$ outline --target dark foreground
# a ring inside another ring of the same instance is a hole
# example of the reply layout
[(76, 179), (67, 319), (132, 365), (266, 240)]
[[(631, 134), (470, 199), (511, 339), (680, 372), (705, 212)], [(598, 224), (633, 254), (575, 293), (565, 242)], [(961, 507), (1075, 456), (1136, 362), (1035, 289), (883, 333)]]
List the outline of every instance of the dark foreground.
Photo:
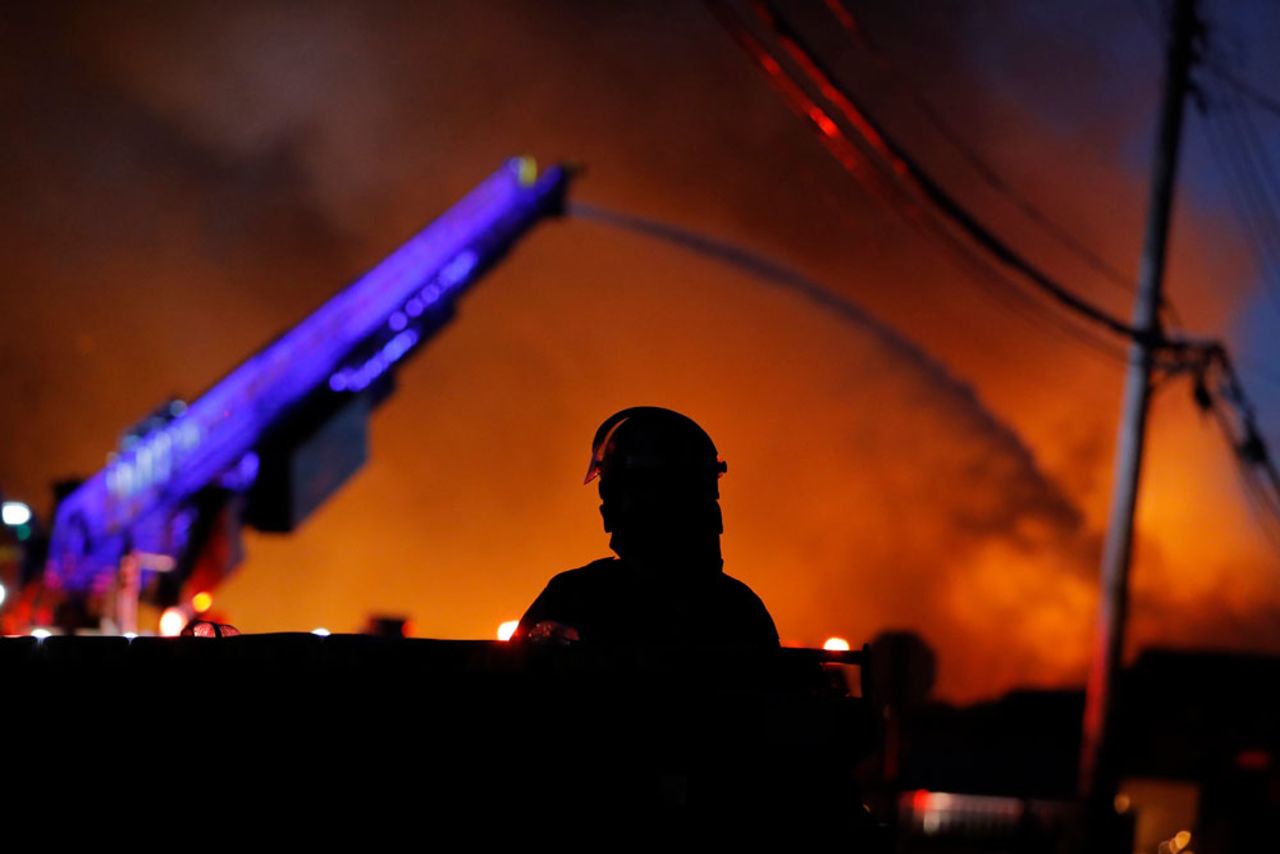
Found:
[(70, 637), (0, 639), (7, 804), (52, 842), (69, 833), (104, 839), (162, 828), (183, 841), (237, 845), (321, 839), (337, 844), (411, 832), (416, 843), (462, 838), (462, 851), (503, 837), (548, 842), (584, 833), (605, 849), (650, 836), (682, 831), (715, 840), (769, 833), (876, 851), (879, 846), (851, 777), (854, 765), (875, 748), (877, 731), (867, 706), (845, 690), (841, 674), (812, 651), (624, 649), (530, 648), (499, 643), (281, 634), (209, 639)]

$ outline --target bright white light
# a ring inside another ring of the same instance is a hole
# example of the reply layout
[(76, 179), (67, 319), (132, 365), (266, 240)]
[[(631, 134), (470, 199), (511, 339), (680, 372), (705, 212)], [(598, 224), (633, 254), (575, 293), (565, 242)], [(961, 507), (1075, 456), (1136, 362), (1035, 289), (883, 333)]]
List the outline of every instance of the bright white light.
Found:
[(2, 606), (5, 600), (7, 595), (7, 591), (4, 585), (0, 583), (0, 606)]
[(5, 525), (16, 526), (28, 524), (32, 517), (32, 512), (29, 506), (21, 502), (13, 501), (5, 501), (0, 507), (0, 519)]
[(519, 620), (513, 621), (505, 621), (498, 626), (497, 636), (500, 641), (509, 641), (514, 634), (519, 624)]
[(849, 651), (851, 647), (848, 641), (839, 637), (831, 637), (826, 640), (823, 645), (823, 649), (829, 651)]
[(176, 608), (169, 608), (164, 611), (160, 619), (159, 626), (160, 634), (165, 637), (176, 637), (180, 635), (187, 622), (187, 618), (183, 612)]
[(49, 637), (53, 634), (49, 629), (41, 628), (36, 628), (31, 631), (31, 636), (41, 640)]
[(127, 639), (132, 640), (138, 637), (138, 634), (135, 632), (126, 632), (122, 635)]
[(322, 627), (318, 627), (311, 630), (311, 634), (321, 637), (326, 637), (330, 636), (331, 632), (326, 628)]

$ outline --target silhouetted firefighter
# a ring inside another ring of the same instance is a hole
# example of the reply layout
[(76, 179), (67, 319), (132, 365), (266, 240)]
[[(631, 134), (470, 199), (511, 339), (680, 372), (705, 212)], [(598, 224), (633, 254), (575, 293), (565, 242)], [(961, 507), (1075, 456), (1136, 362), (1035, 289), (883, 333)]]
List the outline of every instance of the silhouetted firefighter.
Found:
[[(529, 642), (528, 661), (545, 677), (536, 684), (546, 699), (521, 706), (520, 723), (536, 728), (543, 754), (523, 760), (537, 784), (528, 801), (544, 812), (539, 819), (571, 822), (617, 810), (629, 817), (619, 826), (665, 834), (678, 829), (723, 849), (731, 840), (752, 841), (773, 830), (785, 834), (790, 850), (813, 850), (830, 837), (855, 850), (872, 851), (877, 830), (863, 809), (851, 775), (856, 762), (873, 748), (874, 726), (865, 703), (832, 689), (828, 673), (815, 661), (788, 658), (767, 608), (748, 586), (724, 573), (719, 539), (723, 531), (718, 484), (727, 467), (707, 433), (688, 417), (662, 407), (633, 407), (609, 416), (595, 433), (586, 484), (599, 477), (600, 511), (616, 556), (556, 575), (525, 613), (513, 638)], [(575, 664), (582, 668), (580, 681), (564, 680)]]
[(727, 469), (710, 437), (696, 422), (678, 412), (658, 407), (633, 407), (617, 412), (601, 424), (593, 439), (591, 460), (584, 483), (599, 479), (600, 511), (617, 558), (605, 558), (555, 576), (522, 617), (514, 639), (534, 642), (624, 644), (644, 643), (753, 645), (777, 647), (778, 635), (772, 619), (759, 597), (745, 584), (723, 573), (720, 543), (723, 527), (717, 482)]

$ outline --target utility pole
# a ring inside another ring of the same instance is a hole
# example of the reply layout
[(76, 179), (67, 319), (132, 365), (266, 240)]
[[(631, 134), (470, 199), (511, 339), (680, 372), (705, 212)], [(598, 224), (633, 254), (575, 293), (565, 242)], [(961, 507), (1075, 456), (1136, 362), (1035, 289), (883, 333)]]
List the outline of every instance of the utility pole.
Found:
[(1176, 0), (1167, 50), (1164, 97), (1159, 122), (1147, 224), (1132, 323), (1142, 335), (1130, 344), (1124, 392), (1124, 406), (1117, 438), (1111, 511), (1100, 569), (1100, 595), (1095, 642), (1086, 693), (1080, 776), (1080, 791), (1091, 809), (1111, 810), (1119, 781), (1116, 760), (1114, 697), (1117, 681), (1123, 662), (1134, 517), (1142, 459), (1155, 350), (1160, 346), (1162, 332), (1159, 314), (1185, 99), (1190, 86), (1189, 73), (1195, 58), (1195, 40), (1201, 26), (1195, 14), (1195, 0)]

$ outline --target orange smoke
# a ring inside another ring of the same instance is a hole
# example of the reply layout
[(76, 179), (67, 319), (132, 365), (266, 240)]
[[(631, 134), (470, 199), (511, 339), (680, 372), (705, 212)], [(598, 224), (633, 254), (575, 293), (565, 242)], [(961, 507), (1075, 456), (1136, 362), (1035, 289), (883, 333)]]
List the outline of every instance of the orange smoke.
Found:
[[(490, 638), (497, 622), (520, 613), (552, 573), (607, 553), (593, 491), (579, 483), (593, 429), (612, 410), (649, 402), (685, 411), (706, 426), (731, 466), (722, 484), (727, 570), (760, 592), (786, 636), (815, 646), (833, 634), (858, 642), (886, 628), (915, 628), (938, 650), (941, 693), (954, 700), (987, 696), (1016, 685), (1080, 682), (1087, 657), (1120, 370), (1002, 308), (970, 285), (946, 256), (860, 193), (701, 9), (686, 6), (511, 8), (502, 17), (473, 8), (331, 4), (294, 7), (145, 6), (146, 13), (28, 10), (21, 25), (0, 32), (0, 64), (30, 87), (3, 89), (5, 136), (1, 315), (12, 320), (0, 363), (0, 395), (13, 404), (0, 454), (4, 488), (32, 499), (54, 475), (96, 469), (120, 430), (172, 392), (193, 394), (379, 258), (513, 152), (574, 156), (590, 165), (581, 197), (731, 237), (812, 273), (898, 331), (886, 335), (707, 262), (580, 222), (545, 225), (461, 303), (456, 321), (399, 375), (400, 390), (373, 419), (372, 463), (290, 539), (250, 536), (247, 563), (217, 594), (218, 604), (243, 631), (358, 629), (370, 612), (412, 614), (421, 636)], [(1279, 647), (1280, 589), (1212, 426), (1200, 422), (1175, 382), (1156, 403), (1134, 578), (1134, 642)], [(973, 137), (1027, 194), (1053, 202), (1086, 242), (1121, 262), (1136, 255), (1145, 181), (1120, 156), (1132, 133), (1145, 140), (1149, 105), (1115, 104), (1096, 147), (982, 84), (963, 48), (922, 23), (902, 20), (921, 79), (943, 80), (948, 104), (964, 104)], [(1203, 250), (1222, 230), (1183, 211), (1173, 263), (1174, 298), (1210, 332), (1221, 327), (1241, 293), (1205, 284), (1239, 279), (1239, 259)], [(961, 173), (944, 150), (919, 151), (1016, 243), (1122, 315), (1128, 297), (1098, 284)], [(883, 98), (886, 121), (903, 120)]]

